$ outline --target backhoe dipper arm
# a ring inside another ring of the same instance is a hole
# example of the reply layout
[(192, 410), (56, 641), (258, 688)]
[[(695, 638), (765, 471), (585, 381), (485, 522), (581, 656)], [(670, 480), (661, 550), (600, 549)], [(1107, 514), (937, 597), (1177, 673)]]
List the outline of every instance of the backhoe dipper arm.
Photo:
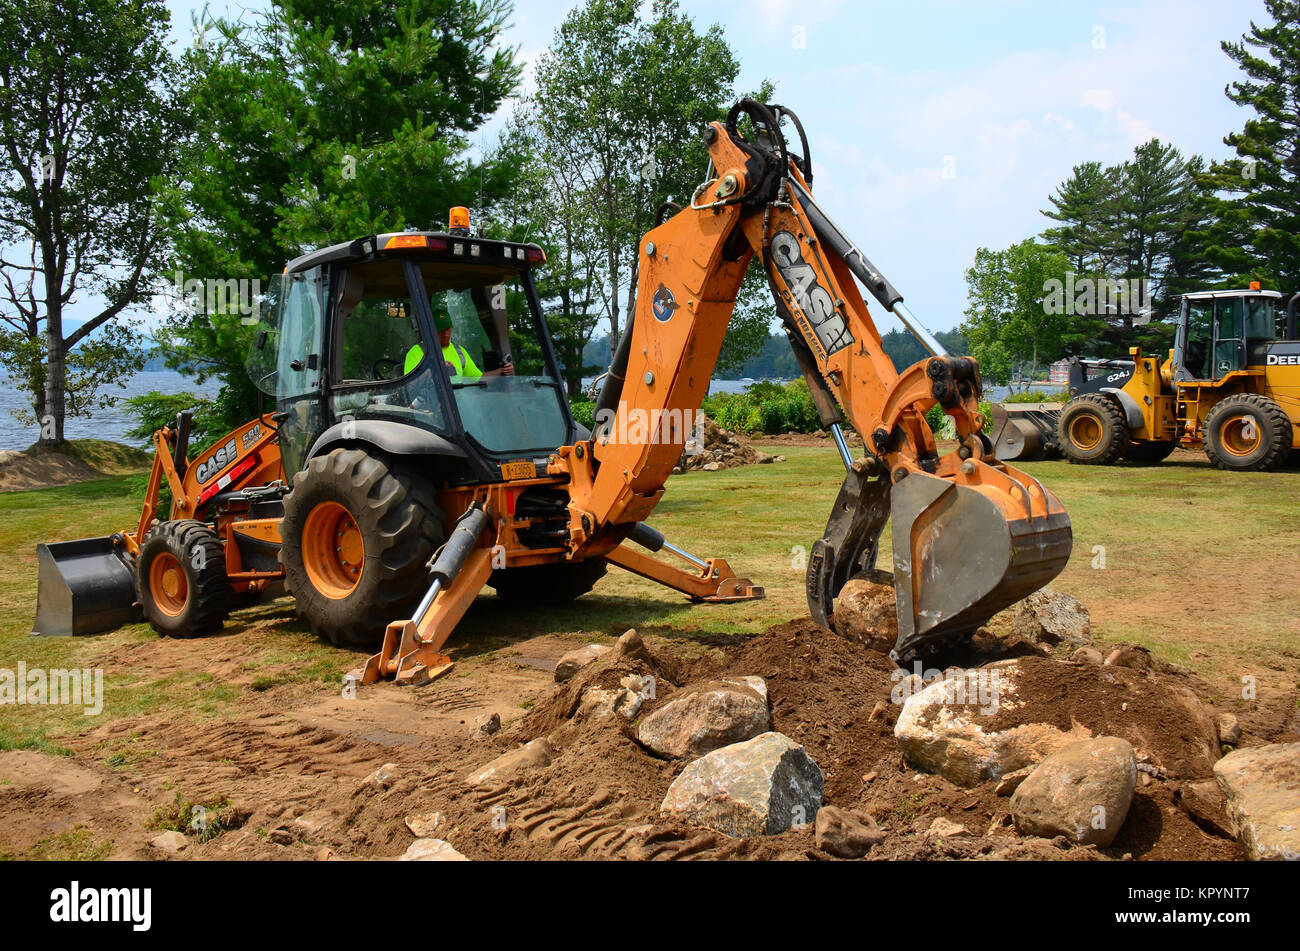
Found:
[[(608, 378), (598, 406), (613, 411), (590, 444), (562, 448), (555, 468), (570, 473), (570, 546), (579, 558), (607, 552), (655, 507), (709, 386), (743, 276), (754, 254), (761, 255), (779, 312), (792, 337), (824, 419), (833, 412), (832, 397), (866, 442), (866, 457), (853, 463), (824, 534), (809, 559), (808, 594), (813, 618), (829, 624), (834, 598), (851, 575), (874, 566), (880, 530), (893, 517), (894, 574), (900, 631), (895, 657), (906, 661), (920, 649), (967, 636), (993, 613), (1045, 584), (1063, 568), (1071, 547), (1070, 522), (1061, 505), (1038, 481), (996, 460), (981, 430), (979, 365), (971, 358), (950, 358), (901, 304), (901, 296), (812, 201), (808, 156), (791, 157), (778, 126), (790, 111), (745, 100), (704, 133), (715, 175), (696, 191), (690, 206), (645, 235), (641, 242), (636, 308), (626, 332), (626, 369)], [(934, 355), (896, 373), (853, 276), (857, 275), (877, 300), (901, 317)], [(941, 458), (923, 413), (938, 402), (955, 421), (958, 450)], [(752, 119), (753, 140), (741, 135), (736, 122), (743, 113)]]

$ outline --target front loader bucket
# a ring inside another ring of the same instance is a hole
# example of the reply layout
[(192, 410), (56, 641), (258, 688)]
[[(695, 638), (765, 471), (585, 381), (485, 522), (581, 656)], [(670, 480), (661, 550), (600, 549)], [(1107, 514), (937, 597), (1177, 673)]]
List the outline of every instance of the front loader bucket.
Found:
[(32, 634), (51, 636), (87, 635), (111, 630), (141, 618), (136, 599), (134, 571), (130, 560), (113, 536), (37, 545), (38, 588), (36, 617)]
[(1000, 487), (960, 485), (940, 477), (914, 472), (892, 487), (891, 506), (894, 569), (899, 635), (892, 657), (904, 664), (920, 653), (962, 640), (996, 613), (1050, 582), (1066, 565), (1072, 546), (1071, 522), (1060, 503), (1035, 480), (1004, 465), (999, 468), (1017, 488), (1009, 493)]

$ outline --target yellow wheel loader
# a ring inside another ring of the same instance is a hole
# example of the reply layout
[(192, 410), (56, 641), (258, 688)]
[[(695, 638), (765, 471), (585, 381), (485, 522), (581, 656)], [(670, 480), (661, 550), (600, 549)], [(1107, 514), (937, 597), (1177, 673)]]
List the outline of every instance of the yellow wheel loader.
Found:
[(1059, 412), (1055, 444), (1072, 463), (1106, 466), (1122, 458), (1144, 463), (1160, 462), (1178, 446), (1203, 450), (1218, 468), (1247, 471), (1267, 471), (1281, 466), (1300, 445), (1300, 342), (1296, 335), (1297, 294), (1281, 309), (1283, 294), (1253, 285), (1247, 290), (1193, 292), (1182, 297), (1174, 348), (1163, 363), (1132, 347), (1132, 366), (1107, 373), (1072, 390), (1072, 398)]
[[(894, 654), (899, 663), (967, 637), (994, 613), (1049, 582), (1065, 567), (1072, 545), (1070, 521), (1058, 499), (1034, 478), (997, 459), (981, 431), (979, 367), (971, 358), (951, 358), (904, 305), (896, 289), (813, 200), (809, 144), (797, 117), (788, 109), (744, 99), (703, 132), (711, 167), (686, 208), (661, 208), (660, 223), (640, 240), (636, 302), (597, 401), (595, 433), (574, 422), (532, 271), (546, 260), (540, 246), (473, 236), (465, 208), (453, 209), (446, 232), (379, 233), (314, 251), (288, 263), (255, 340), (249, 373), (276, 400), (280, 450), (290, 483), (276, 540), (287, 587), (313, 631), (333, 643), (376, 650), (356, 676), (420, 684), (451, 667), (442, 646), (485, 585), (522, 604), (566, 602), (589, 591), (611, 564), (670, 587), (697, 601), (719, 603), (763, 597), (763, 590), (718, 558), (700, 558), (673, 544), (648, 523), (697, 421), (744, 275), (756, 255), (770, 280), (774, 304), (847, 472), (823, 535), (811, 548), (806, 581), (809, 611), (825, 625), (848, 578), (874, 567), (881, 533), (891, 517), (899, 632)], [(858, 283), (916, 334), (931, 355), (899, 374), (886, 354)], [(923, 414), (937, 403), (954, 419), (959, 448), (941, 457)], [(840, 430), (846, 418), (865, 439), (864, 456), (855, 459)]]

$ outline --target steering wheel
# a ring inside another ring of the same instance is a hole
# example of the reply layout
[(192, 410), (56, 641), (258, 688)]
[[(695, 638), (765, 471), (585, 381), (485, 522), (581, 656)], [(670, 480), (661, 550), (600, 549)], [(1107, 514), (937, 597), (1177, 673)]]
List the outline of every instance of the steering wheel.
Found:
[(375, 380), (379, 380), (388, 379), (387, 375), (381, 368), (381, 364), (386, 364), (395, 367), (402, 366), (402, 362), (393, 358), (381, 357), (372, 362), (372, 375)]

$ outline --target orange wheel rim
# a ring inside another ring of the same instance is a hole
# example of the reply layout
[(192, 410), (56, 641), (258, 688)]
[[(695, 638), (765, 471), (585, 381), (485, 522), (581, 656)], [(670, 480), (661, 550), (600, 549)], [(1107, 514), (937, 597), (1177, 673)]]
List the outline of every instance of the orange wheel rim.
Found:
[(341, 504), (334, 502), (323, 502), (312, 508), (305, 521), (302, 538), (302, 549), (305, 569), (314, 587), (323, 594), (334, 600), (345, 598), (355, 590), (361, 578), (364, 566), (364, 543), (359, 527), (350, 512)]
[(1102, 441), (1103, 428), (1098, 420), (1090, 414), (1080, 414), (1071, 421), (1069, 428), (1069, 434), (1072, 442), (1082, 450), (1090, 450), (1096, 448)]
[(1252, 416), (1243, 415), (1228, 419), (1220, 429), (1220, 439), (1225, 451), (1235, 456), (1248, 456), (1258, 448), (1263, 437), (1259, 426)]
[(155, 605), (166, 615), (174, 617), (179, 616), (184, 610), (188, 597), (188, 581), (183, 567), (178, 559), (169, 552), (162, 552), (151, 561), (149, 573), (150, 589)]

